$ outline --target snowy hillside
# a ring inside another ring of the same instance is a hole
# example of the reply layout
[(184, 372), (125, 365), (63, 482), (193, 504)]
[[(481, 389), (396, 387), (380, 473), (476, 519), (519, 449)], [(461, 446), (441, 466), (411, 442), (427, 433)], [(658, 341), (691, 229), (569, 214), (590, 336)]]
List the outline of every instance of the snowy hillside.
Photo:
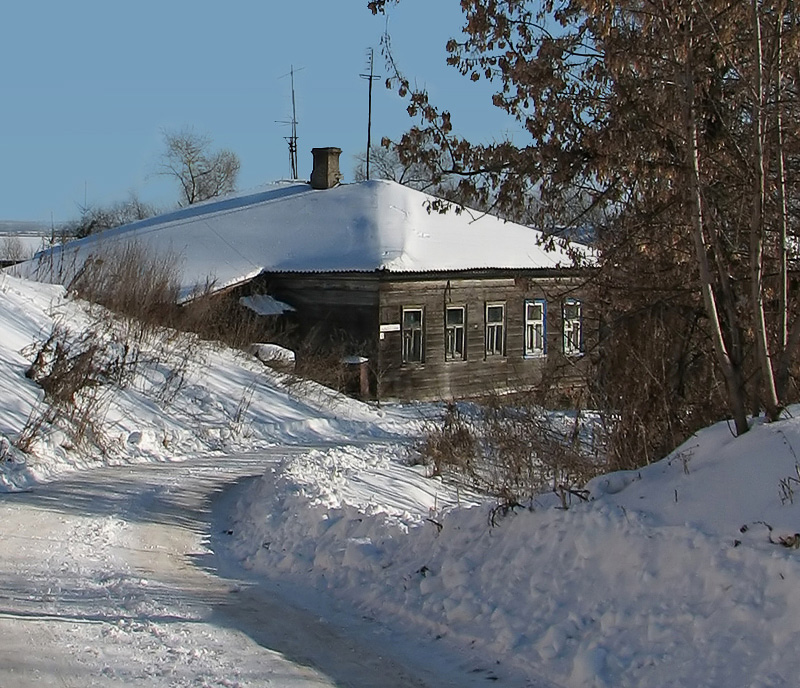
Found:
[[(137, 358), (138, 373), (126, 387), (112, 386), (102, 391), (102, 431), (95, 451), (74, 451), (62, 429), (43, 426), (33, 446), (34, 459), (22, 463), (6, 462), (0, 474), (0, 486), (24, 488), (33, 481), (52, 477), (62, 471), (110, 462), (175, 460), (201, 452), (243, 451), (293, 441), (341, 441), (351, 437), (393, 435), (406, 419), (389, 417), (383, 411), (352, 401), (313, 383), (278, 384), (284, 378), (249, 355), (168, 334), (151, 338)], [(0, 275), (0, 321), (3, 325), (0, 340), (0, 444), (11, 446), (25, 424), (31, 425), (44, 414), (43, 390), (25, 375), (38, 349), (54, 330), (65, 329), (77, 336), (91, 329), (105, 339), (107, 353), (119, 348), (126, 329), (109, 333), (106, 312), (65, 298), (63, 288)]]
[(252, 574), (290, 588), (310, 605), (323, 598), (419, 639), (425, 647), (461, 657), (450, 666), (454, 686), (463, 675), (488, 685), (579, 688), (750, 687), (797, 686), (800, 664), (796, 648), (800, 633), (800, 473), (800, 418), (756, 427), (737, 440), (723, 423), (700, 432), (670, 456), (642, 470), (602, 476), (588, 485), (592, 499), (563, 511), (551, 496), (490, 522), (491, 504), (424, 476), (424, 469), (405, 465), (409, 445), (418, 435), (430, 407), (375, 407), (352, 401), (313, 385), (290, 384), (252, 358), (199, 344), (174, 394), (163, 395), (176, 352), (165, 352), (129, 386), (107, 391), (102, 454), (74, 448), (63, 431), (45, 425), (28, 458), (11, 446), (41, 403), (42, 391), (24, 375), (36, 347), (57, 322), (84, 327), (92, 318), (56, 288), (5, 278), (0, 285), (0, 440), (3, 455), (0, 482), (6, 490), (23, 489), (71, 471), (100, 465), (188, 460), (197, 454), (219, 456), (287, 443), (308, 446), (271, 465), (266, 475), (238, 482), (221, 505), (210, 547), (233, 565), (240, 561)]

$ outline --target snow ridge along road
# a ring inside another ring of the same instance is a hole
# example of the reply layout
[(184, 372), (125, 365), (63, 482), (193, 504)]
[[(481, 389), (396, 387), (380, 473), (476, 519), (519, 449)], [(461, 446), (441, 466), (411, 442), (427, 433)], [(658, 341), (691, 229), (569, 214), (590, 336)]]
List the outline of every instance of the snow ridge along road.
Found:
[(152, 464), (98, 469), (38, 487), (31, 493), (0, 495), (0, 687), (25, 688), (32, 686), (191, 686), (235, 688), (270, 686), (293, 688), (336, 686), (393, 688), (460, 685), (428, 668), (411, 669), (386, 655), (387, 637), (375, 644), (363, 641), (370, 631), (343, 630), (276, 596), (275, 591), (239, 576), (233, 563), (223, 561), (211, 551), (212, 503), (239, 479), (262, 475), (269, 464), (302, 449), (279, 449), (255, 454), (191, 459), (182, 463)]

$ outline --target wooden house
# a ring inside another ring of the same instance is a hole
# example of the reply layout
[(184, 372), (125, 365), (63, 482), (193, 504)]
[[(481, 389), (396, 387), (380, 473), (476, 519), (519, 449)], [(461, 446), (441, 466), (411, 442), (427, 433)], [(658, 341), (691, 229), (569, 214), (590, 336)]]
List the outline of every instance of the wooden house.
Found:
[(383, 269), (370, 272), (265, 273), (258, 280), (282, 301), (293, 304), (302, 335), (348, 343), (352, 352), (368, 358), (369, 388), (359, 393), (382, 398), (423, 399), (454, 399), (540, 385), (547, 376), (558, 376), (558, 385), (576, 387), (583, 384), (586, 331), (581, 277), (558, 269), (515, 270), (498, 268), (451, 271), (427, 271), (397, 274)]
[(579, 371), (587, 339), (581, 270), (573, 266), (573, 254), (587, 254), (584, 246), (543, 248), (539, 231), (470, 210), (439, 212), (431, 208), (433, 197), (390, 181), (339, 184), (338, 148), (313, 149), (315, 160), (311, 183), (285, 182), (261, 190), (198, 204), (65, 245), (58, 259), (63, 280), (65, 265), (77, 266), (110, 242), (130, 240), (146, 244), (156, 251), (173, 251), (181, 257), (182, 298), (191, 298), (204, 283), (237, 299), (265, 295), (290, 306), (301, 335), (345, 344), (345, 354), (360, 355), (369, 371), (360, 393), (383, 398), (422, 399), (459, 398), (539, 384), (555, 368)]

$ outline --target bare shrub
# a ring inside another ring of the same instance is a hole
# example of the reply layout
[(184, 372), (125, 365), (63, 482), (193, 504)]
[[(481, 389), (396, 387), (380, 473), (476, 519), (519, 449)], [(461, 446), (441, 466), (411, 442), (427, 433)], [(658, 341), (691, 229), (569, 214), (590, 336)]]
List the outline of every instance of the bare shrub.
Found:
[(170, 347), (166, 346), (157, 352), (157, 356), (151, 358), (150, 365), (158, 365), (158, 353), (163, 359), (167, 372), (164, 378), (164, 382), (155, 394), (157, 399), (168, 404), (172, 403), (187, 383), (187, 379), (193, 365), (200, 363), (195, 340), (187, 333), (177, 333), (180, 335), (175, 339), (170, 341), (175, 343)]
[(22, 429), (17, 436), (13, 443), (16, 448), (23, 452), (28, 453), (32, 451), (35, 440), (40, 434), (43, 428), (54, 423), (58, 415), (55, 408), (47, 404), (43, 404), (32, 409)]
[(575, 412), (569, 423), (558, 423), (554, 417), (532, 401), (528, 395), (509, 399), (493, 398), (485, 407), (483, 419), (486, 480), (490, 491), (507, 504), (521, 503), (548, 489), (558, 495), (564, 509), (568, 506), (572, 497), (582, 497), (581, 487), (605, 467), (595, 444), (590, 440), (592, 433), (584, 423), (580, 412)]
[(180, 306), (180, 261), (178, 255), (170, 251), (159, 253), (136, 241), (108, 244), (98, 244), (98, 248), (76, 273), (69, 286), (79, 297), (102, 306), (114, 312), (126, 321), (130, 336), (124, 339), (130, 344), (154, 335), (154, 329), (165, 327), (196, 334), (205, 340), (220, 341), (232, 347), (241, 348), (254, 342), (272, 338), (275, 328), (274, 323), (241, 306), (226, 291), (216, 292), (216, 284), (210, 279)]
[(472, 483), (478, 482), (478, 468), (481, 462), (482, 451), (479, 436), (480, 431), (455, 402), (448, 402), (442, 420), (438, 423), (431, 423), (425, 433), (419, 452), (424, 462), (432, 467), (432, 474), (439, 476), (454, 473), (462, 480)]
[(592, 386), (592, 408), (602, 409), (608, 437), (608, 457), (610, 470), (633, 469), (661, 459), (699, 429), (725, 416), (724, 383), (716, 370), (702, 310), (685, 305), (659, 302), (614, 317), (609, 321), (602, 345), (601, 363)]
[[(97, 421), (102, 410), (103, 395), (114, 385), (121, 387), (137, 384), (162, 402), (171, 403), (184, 386), (191, 368), (202, 361), (202, 349), (197, 346), (199, 336), (222, 340), (231, 344), (250, 343), (256, 332), (263, 335), (263, 323), (252, 322), (244, 312), (232, 313), (229, 299), (208, 296), (184, 309), (179, 306), (178, 261), (172, 253), (157, 254), (135, 241), (101, 246), (75, 273), (69, 288), (88, 302), (85, 311), (91, 323), (82, 334), (74, 334), (60, 324), (28, 353), (33, 361), (27, 374), (45, 391), (45, 409), (32, 417), (18, 441), (29, 447), (44, 425), (60, 424), (77, 445), (89, 433), (99, 436)], [(145, 365), (151, 374), (139, 375)]]
[(783, 505), (787, 503), (794, 504), (795, 491), (800, 487), (800, 465), (795, 464), (795, 476), (788, 476), (779, 481), (779, 488), (781, 504)]
[(74, 404), (76, 395), (82, 390), (99, 384), (108, 373), (101, 359), (102, 345), (94, 332), (85, 332), (79, 339), (71, 339), (69, 331), (65, 328), (57, 325), (45, 341), (38, 346), (33, 362), (26, 372), (26, 377), (35, 381), (41, 386), (47, 396), (55, 405), (68, 406)]
[(235, 411), (230, 419), (230, 427), (231, 431), (234, 436), (244, 436), (246, 428), (245, 420), (253, 399), (256, 389), (256, 383), (251, 383), (243, 389), (242, 394)]
[(81, 298), (100, 307), (88, 308), (93, 321), (89, 332), (108, 349), (107, 365), (104, 371), (105, 380), (121, 387), (131, 384), (143, 362), (156, 367), (162, 360), (172, 372), (158, 396), (173, 397), (180, 387), (190, 360), (194, 358), (192, 351), (194, 342), (192, 338), (173, 329), (180, 319), (178, 301), (179, 293), (179, 260), (173, 252), (157, 253), (147, 246), (135, 241), (110, 244), (99, 244), (96, 252), (88, 258), (72, 279), (69, 287)]
[(44, 391), (45, 407), (38, 413), (32, 414), (17, 441), (18, 449), (28, 448), (43, 426), (59, 422), (75, 444), (80, 444), (90, 433), (97, 437), (96, 424), (103, 401), (102, 385), (107, 382), (119, 361), (112, 355), (108, 355), (101, 337), (95, 330), (88, 330), (77, 336), (73, 336), (68, 329), (57, 325), (46, 339), (37, 345), (33, 353), (33, 361), (25, 376), (39, 384)]
[(301, 382), (305, 380), (311, 380), (337, 391), (344, 391), (347, 386), (346, 366), (343, 361), (342, 355), (335, 352), (327, 352), (323, 350), (312, 350), (307, 348), (297, 353), (294, 375), (287, 377), (287, 383)]
[(81, 298), (100, 304), (113, 311), (155, 325), (166, 325), (175, 319), (180, 288), (178, 279), (180, 264), (178, 256), (170, 251), (160, 254), (136, 241), (129, 241), (100, 245), (100, 249), (86, 260), (69, 285)]
[(428, 430), (418, 450), (422, 460), (433, 467), (433, 472), (463, 482), (497, 498), (505, 508), (528, 502), (542, 492), (551, 491), (558, 495), (563, 507), (567, 508), (574, 498), (584, 498), (583, 485), (605, 468), (599, 447), (592, 439), (595, 429), (581, 413), (566, 414), (550, 414), (534, 403), (531, 395), (521, 394), (505, 397), (494, 397), (475, 407), (469, 415), (452, 402), (446, 406), (442, 421)]
[(56, 284), (66, 284), (75, 276), (79, 268), (79, 256), (77, 251), (65, 249), (63, 246), (59, 247), (54, 236), (52, 240), (43, 240), (41, 248), (33, 257), (31, 269), (11, 272), (22, 277), (32, 276), (34, 280)]
[[(257, 341), (284, 341), (291, 331), (285, 324), (277, 325), (275, 319), (263, 317), (240, 305), (230, 290), (218, 290), (215, 281), (209, 278), (187, 297), (181, 293), (180, 279), (181, 267), (179, 255), (171, 251), (159, 252), (137, 241), (104, 242), (98, 239), (92, 252), (81, 264), (79, 255), (74, 250), (44, 254), (39, 257), (36, 270), (36, 278), (64, 283), (80, 298), (114, 312), (129, 331), (122, 337), (118, 331), (115, 336), (133, 351), (143, 341), (156, 336), (156, 330), (166, 327), (183, 332), (191, 332), (208, 341), (218, 341), (235, 348), (244, 348)], [(98, 319), (108, 319), (108, 313), (99, 313)]]
[[(20, 450), (29, 451), (36, 437), (48, 426), (55, 426), (64, 431), (75, 447), (90, 439), (103, 450), (101, 426), (107, 396), (115, 386), (123, 389), (138, 380), (149, 387), (147, 391), (161, 401), (172, 402), (184, 385), (191, 366), (200, 360), (195, 350), (196, 336), (164, 328), (138, 327), (139, 321), (111, 318), (107, 311), (101, 311), (92, 324), (80, 333), (74, 333), (62, 325), (56, 325), (48, 336), (25, 352), (33, 360), (25, 374), (45, 391), (43, 404), (32, 413), (15, 443)], [(152, 370), (165, 370), (164, 376), (156, 376), (156, 386), (140, 373), (143, 365)]]

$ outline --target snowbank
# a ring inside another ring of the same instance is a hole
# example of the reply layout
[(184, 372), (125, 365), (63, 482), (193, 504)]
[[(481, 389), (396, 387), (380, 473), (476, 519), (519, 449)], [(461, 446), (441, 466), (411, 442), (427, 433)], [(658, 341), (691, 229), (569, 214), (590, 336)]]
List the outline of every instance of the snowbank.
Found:
[(606, 475), (590, 483), (592, 500), (563, 511), (546, 497), (533, 509), (501, 515), (471, 499), (457, 507), (455, 493), (437, 482), (418, 482), (418, 472), (387, 459), (385, 446), (317, 452), (296, 459), (251, 486), (230, 518), (232, 551), (260, 575), (302, 581), (352, 604), (371, 617), (397, 620), (432, 639), (442, 638), (496, 661), (499, 677), (544, 677), (568, 687), (794, 686), (800, 667), (795, 647), (800, 635), (799, 550), (782, 546), (779, 539), (800, 530), (800, 491), (795, 504), (784, 485), (799, 487), (795, 447), (800, 448), (800, 419), (755, 427), (750, 434), (735, 441), (724, 423), (700, 433), (668, 458), (641, 471)]

